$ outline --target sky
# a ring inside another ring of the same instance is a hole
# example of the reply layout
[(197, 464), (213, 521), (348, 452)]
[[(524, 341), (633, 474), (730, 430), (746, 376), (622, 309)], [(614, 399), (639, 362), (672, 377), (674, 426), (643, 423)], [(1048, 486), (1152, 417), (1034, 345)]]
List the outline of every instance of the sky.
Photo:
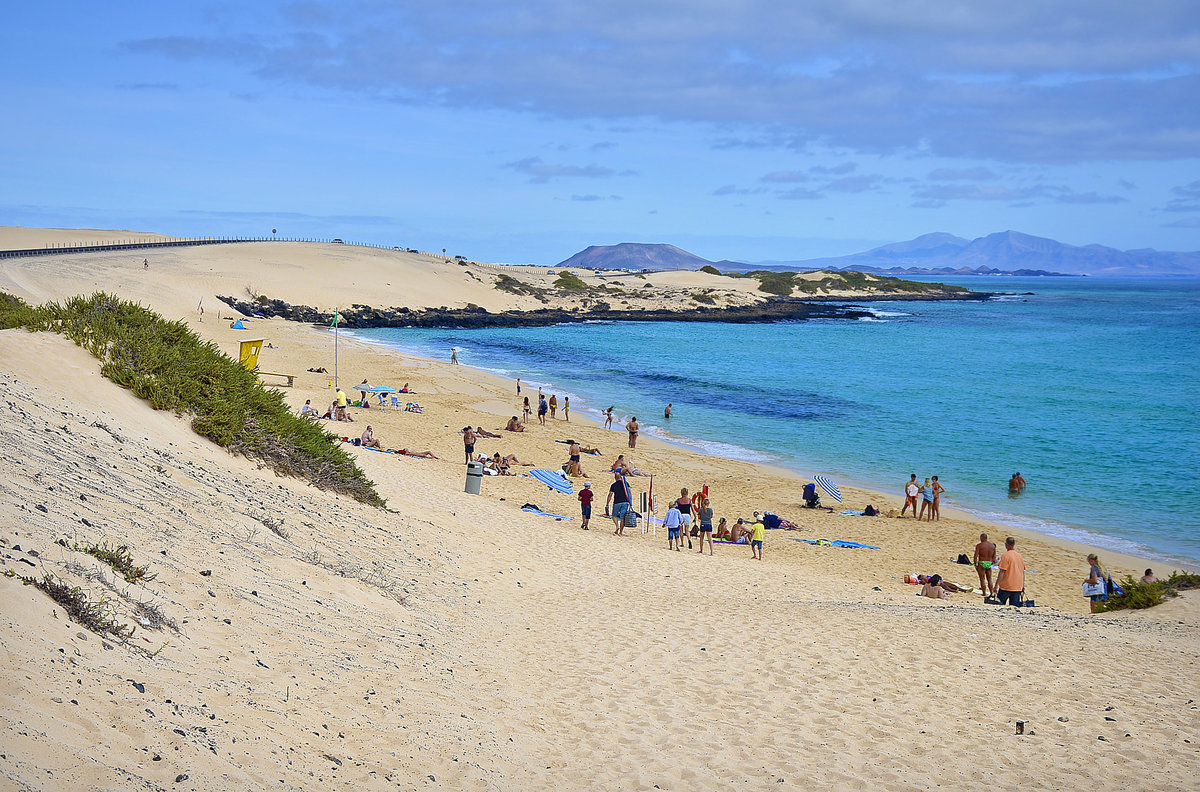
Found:
[(624, 242), (671, 243), (710, 260), (792, 260), (845, 254), (939, 230), (971, 238), (1009, 229), (1079, 245), (1096, 243), (1123, 249), (1200, 250), (1200, 4), (1193, 0), (840, 0), (833, 2), (758, 0), (500, 0), (117, 3), (65, 2), (9, 4), (0, 36), (0, 226), (119, 228), (179, 235), (266, 235), (321, 237), (451, 252), (486, 261), (553, 264), (586, 247)]

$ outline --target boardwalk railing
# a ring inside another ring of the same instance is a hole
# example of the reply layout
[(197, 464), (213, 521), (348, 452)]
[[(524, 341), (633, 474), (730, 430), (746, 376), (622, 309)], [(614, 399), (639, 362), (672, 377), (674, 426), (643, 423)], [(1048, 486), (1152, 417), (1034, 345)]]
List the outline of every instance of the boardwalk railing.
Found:
[[(269, 242), (334, 243), (334, 238), (301, 238), (269, 236), (267, 237), (219, 237), (109, 240), (104, 242), (66, 242), (38, 248), (0, 250), (0, 258), (78, 253), (135, 250), (146, 250), (163, 248), (208, 245)], [(382, 249), (394, 249), (403, 252), (414, 252), (406, 249), (380, 244), (356, 242), (343, 242), (338, 240), (339, 244)]]

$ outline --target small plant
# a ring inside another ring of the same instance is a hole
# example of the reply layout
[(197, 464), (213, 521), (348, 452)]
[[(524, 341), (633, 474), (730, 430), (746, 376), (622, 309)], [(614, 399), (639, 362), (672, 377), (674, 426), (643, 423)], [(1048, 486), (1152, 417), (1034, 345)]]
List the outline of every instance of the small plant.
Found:
[(113, 568), (128, 582), (148, 582), (156, 578), (155, 574), (147, 575), (148, 565), (136, 566), (126, 545), (111, 547), (106, 543), (86, 545), (76, 542), (72, 544), (68, 544), (65, 539), (59, 539), (56, 544), (78, 552), (82, 552), (92, 556)]
[(259, 522), (275, 534), (286, 541), (290, 541), (290, 534), (283, 526), (282, 521), (277, 522), (272, 518), (270, 516), (259, 518)]
[(710, 293), (697, 293), (692, 295), (692, 299), (696, 302), (707, 304), (712, 304), (715, 302), (715, 298)]
[(719, 269), (711, 265), (704, 265), (698, 271), (713, 275), (722, 275)]
[(32, 585), (42, 591), (64, 608), (70, 618), (99, 635), (110, 635), (119, 640), (128, 637), (132, 632), (128, 625), (118, 624), (113, 617), (113, 609), (109, 600), (105, 597), (93, 603), (79, 586), (72, 586), (57, 580), (52, 575), (46, 575), (40, 580), (24, 577), (22, 579), (26, 585)]

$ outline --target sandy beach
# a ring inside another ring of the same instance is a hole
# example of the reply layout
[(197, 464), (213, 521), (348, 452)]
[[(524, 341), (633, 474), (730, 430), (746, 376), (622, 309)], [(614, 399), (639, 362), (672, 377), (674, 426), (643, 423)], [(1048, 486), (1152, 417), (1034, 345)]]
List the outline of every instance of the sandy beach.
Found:
[[(1000, 784), (1035, 789), (1191, 789), (1198, 760), (1200, 597), (1185, 596), (1149, 611), (1090, 616), (1080, 590), (1090, 548), (989, 524), (948, 508), (939, 522), (838, 516), (799, 508), (802, 479), (786, 471), (705, 455), (645, 437), (629, 452), (624, 431), (607, 431), (579, 411), (516, 435), (500, 429), (520, 409), (512, 380), (341, 338), (340, 383), (409, 384), (425, 412), (354, 409), (354, 423), (328, 423), (338, 435), (357, 436), (370, 423), (385, 447), (433, 451), (436, 461), (351, 449), (389, 506), (380, 511), (282, 477), (195, 436), (184, 418), (157, 411), (99, 375), (99, 362), (61, 336), (0, 330), (5, 497), (0, 500), (0, 572), (57, 575), (108, 601), (116, 619), (139, 627), (123, 644), (85, 631), (40, 591), (3, 577), (0, 789), (663, 789), (724, 788), (919, 789)], [(156, 251), (147, 270), (138, 251), (0, 260), (0, 289), (36, 303), (104, 289), (186, 323), (233, 356), (242, 338), (266, 338), (260, 369), (294, 375), (296, 386), (280, 388), (291, 407), (329, 405), (332, 364), (331, 330), (277, 320), (254, 320), (234, 331), (219, 295), (253, 291), (299, 304), (534, 307), (537, 301), (495, 291), (483, 269), (347, 246), (274, 243)], [(528, 477), (484, 477), (481, 496), (465, 494), (461, 428), (468, 424), (503, 435), (476, 445), (554, 469), (566, 461), (567, 437), (603, 451), (582, 461), (602, 505), (618, 452), (653, 474), (659, 499), (708, 484), (718, 518), (777, 511), (803, 530), (767, 532), (762, 563), (741, 546), (717, 545), (714, 556), (667, 552), (665, 532), (615, 536), (604, 517), (582, 532), (575, 497), (550, 495), (550, 510), (574, 518), (562, 522), (520, 511), (526, 501), (546, 506), (547, 488)], [(971, 593), (933, 602), (902, 582), (905, 573), (936, 572), (959, 584), (976, 585), (974, 569), (950, 561), (970, 551), (982, 530), (999, 542), (1012, 533), (1031, 570), (1027, 587), (1038, 608), (993, 607)], [(156, 577), (127, 584), (92, 558), (54, 543), (59, 539), (125, 545)], [(847, 506), (900, 509), (900, 494), (844, 489)], [(1114, 577), (1162, 564), (1101, 552)], [(881, 550), (810, 546), (798, 538), (848, 539)], [(36, 234), (0, 230), (0, 248), (21, 247)], [(690, 289), (702, 274), (668, 274)]]

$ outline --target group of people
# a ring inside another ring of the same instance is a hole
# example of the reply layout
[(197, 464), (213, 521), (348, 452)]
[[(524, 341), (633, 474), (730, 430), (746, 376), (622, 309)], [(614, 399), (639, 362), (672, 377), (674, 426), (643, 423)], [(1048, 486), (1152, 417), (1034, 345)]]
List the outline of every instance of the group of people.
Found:
[[(548, 398), (539, 387), (537, 397), (537, 416), (539, 424), (546, 425), (547, 415), (551, 420), (555, 419), (560, 405), (556, 394), (551, 394)], [(523, 397), (521, 423), (527, 423), (533, 412), (529, 396)], [(564, 396), (561, 406), (563, 414), (563, 419), (569, 422), (570, 404), (569, 396)], [(519, 429), (514, 428), (516, 417), (509, 421), (508, 431), (523, 431), (523, 427)], [(517, 396), (521, 395), (521, 380), (517, 378)]]
[[(899, 516), (904, 516), (911, 506), (913, 516), (919, 520), (924, 519), (929, 521), (940, 520), (940, 497), (946, 490), (940, 483), (936, 474), (925, 479), (923, 485), (918, 483), (915, 472), (904, 486), (905, 501)], [(918, 513), (918, 502), (921, 508)]]
[(1026, 481), (1022, 475), (1018, 472), (1015, 472), (1009, 481), (1008, 488), (1010, 495), (1016, 495), (1022, 493), (1025, 489), (1027, 485)]

